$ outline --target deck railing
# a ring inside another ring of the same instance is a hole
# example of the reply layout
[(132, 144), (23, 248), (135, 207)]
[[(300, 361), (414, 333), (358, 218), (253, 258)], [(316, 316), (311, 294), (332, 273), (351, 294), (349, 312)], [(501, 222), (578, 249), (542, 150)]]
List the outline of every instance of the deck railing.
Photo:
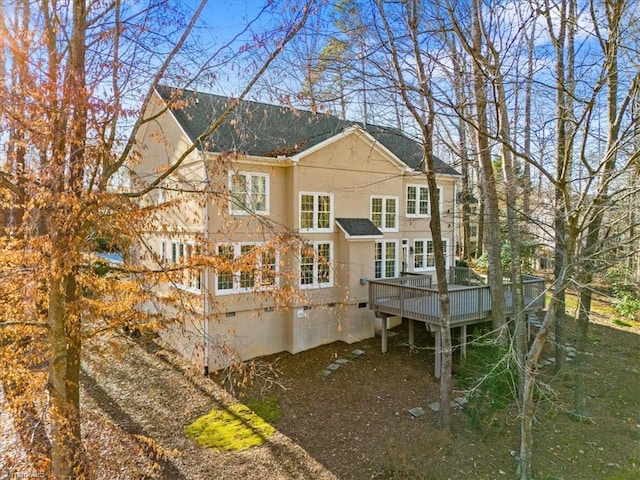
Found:
[[(409, 318), (425, 322), (439, 324), (440, 320), (440, 303), (437, 289), (433, 286), (430, 276), (421, 276), (411, 275), (397, 278), (374, 280), (369, 280), (369, 301), (370, 309), (389, 315)], [(455, 284), (450, 284), (448, 294), (450, 302), (451, 326), (470, 324), (491, 317), (491, 297), (489, 285), (471, 286)], [(544, 279), (523, 274), (523, 288), (525, 311), (533, 311), (543, 308), (545, 304), (545, 284)], [(508, 314), (512, 314), (514, 310), (513, 299), (513, 284), (508, 281), (504, 283), (505, 293), (505, 309)]]

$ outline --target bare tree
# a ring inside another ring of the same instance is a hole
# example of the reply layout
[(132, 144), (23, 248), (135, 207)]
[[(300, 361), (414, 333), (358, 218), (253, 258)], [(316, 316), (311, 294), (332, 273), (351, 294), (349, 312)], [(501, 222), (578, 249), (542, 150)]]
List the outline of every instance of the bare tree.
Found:
[[(450, 323), (450, 311), (447, 276), (445, 266), (445, 253), (443, 249), (437, 185), (434, 165), (433, 144), (435, 120), (437, 114), (432, 85), (432, 71), (434, 64), (431, 53), (424, 50), (425, 46), (423, 33), (426, 28), (428, 11), (420, 1), (414, 0), (401, 5), (398, 10), (388, 9), (382, 1), (376, 1), (376, 8), (383, 27), (379, 30), (380, 44), (384, 46), (394, 70), (388, 79), (400, 94), (407, 109), (418, 126), (424, 148), (424, 169), (429, 190), (431, 214), (430, 227), (433, 240), (437, 282), (441, 312), (440, 334), (442, 341), (442, 358), (440, 384), (440, 407), (438, 421), (439, 428), (448, 432), (450, 428), (450, 409), (449, 402), (452, 385), (452, 347)], [(407, 69), (406, 58), (410, 57), (415, 69)]]
[[(594, 274), (602, 270), (603, 262), (598, 258), (602, 256), (603, 248), (602, 228), (607, 211), (611, 206), (611, 190), (621, 171), (634, 169), (633, 165), (638, 162), (638, 152), (630, 153), (620, 170), (620, 165), (626, 142), (632, 141), (634, 125), (625, 124), (625, 116), (632, 107), (640, 84), (640, 72), (631, 79), (628, 92), (620, 100), (619, 52), (621, 48), (626, 10), (631, 7), (624, 2), (604, 2), (603, 20), (594, 6), (591, 11), (593, 24), (606, 26), (606, 35), (597, 27), (596, 33), (605, 63), (603, 82), (606, 86), (606, 112), (607, 137), (603, 156), (597, 160), (595, 165), (591, 165), (585, 151), (581, 152), (581, 162), (589, 172), (588, 190), (592, 193), (593, 197), (586, 209), (583, 226), (583, 245), (580, 251), (580, 267), (576, 276), (578, 288), (580, 292), (577, 322), (578, 328), (575, 387), (574, 415), (579, 419), (586, 418), (588, 414), (587, 403), (587, 394), (584, 381), (588, 348), (588, 330), (592, 299)], [(592, 128), (591, 124), (585, 128)]]
[[(499, 340), (506, 344), (508, 340), (504, 298), (503, 276), (501, 258), (502, 244), (497, 187), (491, 157), (490, 139), (494, 136), (490, 132), (488, 120), (488, 88), (491, 77), (490, 62), (486, 51), (486, 41), (483, 22), (483, 9), (480, 1), (473, 0), (469, 6), (469, 10), (460, 10), (458, 6), (448, 1), (445, 2), (451, 27), (461, 45), (468, 54), (473, 66), (473, 92), (475, 115), (472, 124), (476, 130), (477, 150), (480, 169), (480, 181), (482, 185), (484, 213), (486, 232), (486, 245), (489, 262), (489, 271), (488, 278), (491, 290), (492, 317), (494, 333)], [(465, 26), (461, 21), (466, 18), (472, 19), (470, 25)]]

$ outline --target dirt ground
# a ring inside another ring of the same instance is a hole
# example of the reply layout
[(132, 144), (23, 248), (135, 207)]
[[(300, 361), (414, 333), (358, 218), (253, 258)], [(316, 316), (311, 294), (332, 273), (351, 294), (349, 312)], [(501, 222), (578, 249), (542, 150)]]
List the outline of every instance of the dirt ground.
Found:
[[(446, 439), (435, 427), (436, 415), (427, 406), (438, 400), (438, 383), (434, 377), (433, 341), (424, 329), (416, 328), (417, 349), (408, 348), (406, 325), (395, 329), (398, 334), (390, 339), (388, 354), (380, 354), (380, 338), (372, 339), (353, 345), (337, 343), (294, 355), (277, 355), (264, 360), (277, 362), (282, 387), (272, 386), (268, 390), (280, 399), (282, 417), (275, 425), (341, 479), (487, 479), (514, 478), (519, 438), (516, 409), (509, 409), (499, 413), (492, 426), (474, 427), (461, 409), (452, 409), (452, 435)], [(591, 373), (588, 379), (590, 422), (576, 423), (569, 418), (573, 397), (570, 362), (561, 374), (554, 374), (553, 365), (542, 369), (541, 380), (549, 383), (548, 398), (540, 403), (536, 416), (534, 470), (540, 479), (640, 479), (640, 330), (595, 323), (592, 327)], [(365, 352), (325, 378), (319, 373), (337, 358), (349, 358), (357, 347)], [(414, 407), (422, 407), (427, 414), (414, 419), (407, 410)], [(254, 388), (246, 397), (263, 394), (263, 389)], [(465, 394), (461, 391), (454, 391), (454, 397)]]
[[(247, 399), (276, 394), (283, 415), (274, 423), (280, 433), (263, 446), (239, 453), (223, 453), (201, 448), (183, 435), (183, 426), (214, 407), (235, 401), (220, 386), (222, 375), (212, 376), (217, 382), (192, 373), (179, 356), (153, 339), (144, 341), (116, 337), (111, 340), (114, 346), (90, 354), (83, 371), (83, 406), (87, 425), (85, 432), (95, 446), (88, 452), (100, 478), (254, 479), (489, 479), (514, 478), (518, 440), (516, 410), (501, 411), (492, 426), (474, 427), (463, 410), (453, 409), (451, 437), (445, 438), (435, 427), (436, 415), (427, 407), (438, 399), (438, 383), (434, 377), (433, 340), (423, 328), (416, 328), (417, 349), (408, 348), (406, 325), (395, 328), (397, 335), (390, 337), (388, 354), (381, 354), (379, 337), (354, 344), (335, 343), (294, 355), (282, 354), (260, 359), (260, 365), (273, 364), (278, 375), (261, 378), (249, 389), (233, 391), (240, 398)], [(551, 367), (542, 368), (541, 380), (549, 383), (548, 398), (541, 402), (536, 413), (534, 470), (538, 479), (586, 480), (590, 479), (629, 480), (640, 478), (640, 327), (618, 327), (603, 319), (591, 327), (590, 373), (588, 379), (590, 421), (579, 423), (568, 418), (572, 400), (571, 364), (557, 376)], [(326, 377), (321, 372), (341, 357), (350, 360)], [(407, 410), (422, 406), (426, 414), (414, 419)], [(363, 350), (363, 355), (354, 356), (355, 349)]]

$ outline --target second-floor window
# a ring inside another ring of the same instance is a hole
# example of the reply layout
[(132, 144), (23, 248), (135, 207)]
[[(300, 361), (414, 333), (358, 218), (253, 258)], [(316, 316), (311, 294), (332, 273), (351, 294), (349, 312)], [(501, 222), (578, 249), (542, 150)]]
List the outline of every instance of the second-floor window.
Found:
[[(430, 208), (429, 190), (427, 186), (415, 185), (407, 185), (406, 210), (406, 215), (412, 217), (426, 217), (431, 215)], [(441, 188), (439, 186), (436, 193), (439, 200), (441, 197)]]
[(398, 220), (397, 197), (379, 196), (371, 196), (371, 222), (382, 231), (398, 231)]
[(333, 195), (326, 193), (300, 193), (300, 231), (311, 232), (316, 231), (320, 232), (325, 231), (325, 232), (332, 231), (333, 213)]
[(277, 254), (273, 248), (265, 248), (261, 245), (246, 243), (239, 244), (222, 244), (217, 246), (217, 253), (223, 264), (216, 272), (216, 294), (241, 293), (269, 288), (277, 284)]
[(300, 258), (300, 282), (301, 288), (316, 288), (329, 287), (333, 285), (332, 261), (333, 253), (333, 247), (332, 242), (313, 242), (302, 247)]
[(269, 202), (269, 176), (266, 174), (247, 172), (235, 172), (230, 174), (231, 203), (230, 208), (231, 213), (237, 215), (243, 215), (255, 213), (260, 214), (267, 214)]

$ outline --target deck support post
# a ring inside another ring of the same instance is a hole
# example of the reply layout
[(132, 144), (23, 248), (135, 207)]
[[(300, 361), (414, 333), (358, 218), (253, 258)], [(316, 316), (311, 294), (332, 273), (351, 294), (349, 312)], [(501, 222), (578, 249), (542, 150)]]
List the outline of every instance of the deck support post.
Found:
[(387, 319), (388, 318), (385, 314), (381, 318), (381, 326), (382, 324), (381, 333), (381, 352), (383, 353), (387, 353), (387, 340), (388, 336)]
[(466, 358), (467, 348), (467, 325), (462, 325), (461, 328), (461, 354), (462, 358)]
[(434, 371), (435, 378), (441, 378), (442, 349), (441, 340), (441, 334), (440, 327), (438, 327), (435, 332), (435, 373)]
[(408, 328), (409, 326), (408, 334), (409, 338), (408, 343), (412, 348), (415, 344), (414, 322), (414, 320), (410, 318), (408, 320)]

